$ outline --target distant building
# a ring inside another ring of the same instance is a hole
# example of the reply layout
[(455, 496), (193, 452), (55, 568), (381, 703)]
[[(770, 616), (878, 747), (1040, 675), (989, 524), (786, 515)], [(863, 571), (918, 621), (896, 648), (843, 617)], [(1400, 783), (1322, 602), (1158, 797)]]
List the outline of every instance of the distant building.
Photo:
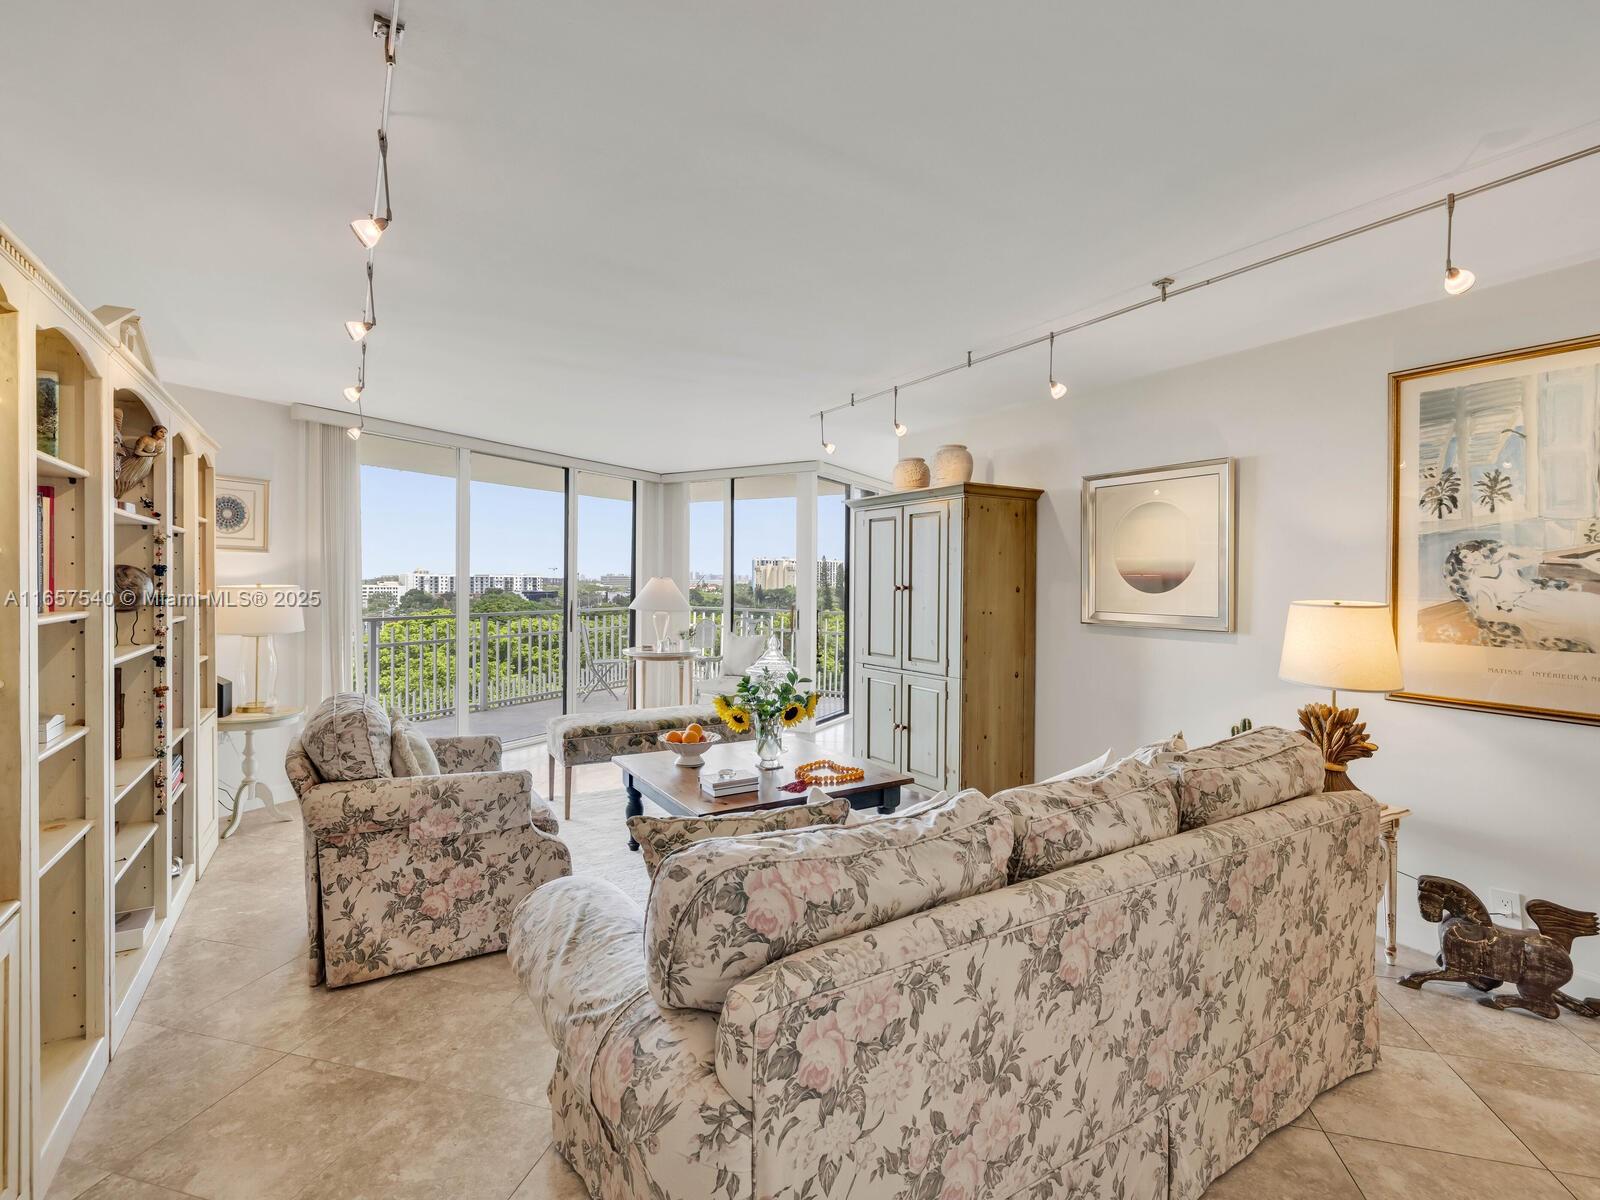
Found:
[(838, 590), (843, 586), (846, 578), (845, 564), (842, 560), (827, 558), (819, 558), (817, 563), (819, 588), (825, 586)]
[(390, 579), (377, 579), (370, 581), (363, 581), (361, 595), (363, 606), (367, 605), (374, 597), (380, 597), (391, 603), (397, 602), (402, 593), (402, 585), (398, 580)]
[(401, 576), (402, 593), (414, 590), (437, 596), (453, 594), (455, 590), (455, 574), (438, 573), (424, 568), (418, 568)]
[(792, 557), (784, 558), (753, 558), (752, 563), (752, 583), (755, 588), (765, 591), (793, 588), (797, 585), (797, 569), (796, 560)]

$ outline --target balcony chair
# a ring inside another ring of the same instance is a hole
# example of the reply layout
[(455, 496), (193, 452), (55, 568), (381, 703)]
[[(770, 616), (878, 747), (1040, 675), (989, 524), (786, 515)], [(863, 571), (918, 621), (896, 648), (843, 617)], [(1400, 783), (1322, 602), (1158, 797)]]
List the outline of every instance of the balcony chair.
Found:
[(600, 657), (594, 647), (591, 627), (580, 612), (577, 623), (580, 639), (582, 667), (580, 701), (586, 700), (601, 690), (607, 691), (615, 701), (623, 702), (623, 697), (618, 689), (625, 686), (627, 677), (627, 663), (623, 657)]
[[(304, 812), (310, 980), (336, 987), (504, 949), (514, 908), (537, 886), (571, 873), (571, 854), (557, 835), (556, 817), (534, 794), (528, 772), (501, 770), (501, 742), (490, 736), (424, 738), (389, 717), (373, 697), (341, 693), (320, 704), (288, 749), (285, 766)], [(421, 772), (396, 777), (395, 765)]]

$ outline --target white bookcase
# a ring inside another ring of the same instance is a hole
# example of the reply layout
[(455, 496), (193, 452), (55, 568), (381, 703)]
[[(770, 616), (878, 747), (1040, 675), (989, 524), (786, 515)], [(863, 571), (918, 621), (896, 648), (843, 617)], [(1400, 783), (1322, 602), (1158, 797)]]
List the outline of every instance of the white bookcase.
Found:
[[(214, 546), (209, 514), (215, 446), (159, 383), (132, 310), (83, 308), (0, 224), (0, 965), (2, 1112), (0, 1132), (0, 1198), (44, 1195), (108, 1061), (116, 1052), (186, 900), (216, 840), (213, 625), (207, 604), (186, 602), (211, 587)], [(167, 431), (147, 477), (125, 492), (133, 512), (117, 505), (113, 430), (118, 409), (125, 439)], [(113, 610), (115, 568), (122, 563), (156, 574), (160, 602), (123, 613)], [(156, 911), (151, 934), (142, 948), (115, 952), (113, 926), (117, 912), (147, 907)], [(42, 371), (58, 379), (58, 440), (48, 451), (38, 443), (37, 381)], [(42, 604), (36, 586), (42, 543), (48, 551), (57, 604)], [(52, 713), (65, 717), (65, 733), (41, 745), (38, 723)], [(40, 489), (48, 489), (54, 518), (42, 528), (37, 506)]]

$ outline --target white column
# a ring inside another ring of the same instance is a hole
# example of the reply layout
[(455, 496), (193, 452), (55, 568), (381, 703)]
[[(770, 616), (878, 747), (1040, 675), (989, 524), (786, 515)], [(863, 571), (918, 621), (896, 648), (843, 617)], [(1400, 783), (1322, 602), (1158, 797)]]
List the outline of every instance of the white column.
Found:
[(815, 471), (796, 473), (796, 605), (795, 666), (803, 677), (815, 675), (817, 637), (816, 622), (817, 590), (817, 475)]

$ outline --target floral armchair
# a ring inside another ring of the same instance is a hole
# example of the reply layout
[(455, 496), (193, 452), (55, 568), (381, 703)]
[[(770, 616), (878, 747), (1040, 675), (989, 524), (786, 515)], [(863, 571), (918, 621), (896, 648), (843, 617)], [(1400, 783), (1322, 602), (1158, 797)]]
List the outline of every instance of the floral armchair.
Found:
[(305, 831), (310, 977), (335, 987), (505, 949), (513, 909), (536, 887), (571, 873), (571, 859), (550, 809), (534, 797), (528, 772), (500, 770), (501, 742), (495, 737), (447, 737), (427, 739), (439, 761), (440, 774), (395, 778), (390, 763), (388, 717), (368, 697), (338, 696), (318, 708), (287, 752), (285, 768), (301, 802)]

